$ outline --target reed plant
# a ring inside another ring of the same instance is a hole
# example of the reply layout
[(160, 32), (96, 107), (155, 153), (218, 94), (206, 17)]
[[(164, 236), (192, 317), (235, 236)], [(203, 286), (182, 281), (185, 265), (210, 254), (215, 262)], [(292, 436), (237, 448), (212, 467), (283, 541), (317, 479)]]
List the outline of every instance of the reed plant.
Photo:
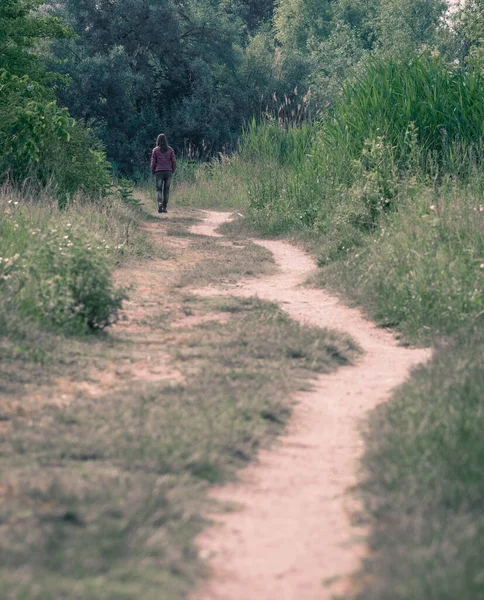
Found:
[(405, 170), (408, 166), (409, 145), (413, 142), (409, 132), (414, 129), (421, 151), (421, 166), (424, 170), (433, 171), (437, 165), (441, 172), (455, 172), (457, 167), (466, 165), (456, 162), (455, 147), (460, 148), (460, 155), (474, 148), (479, 148), (484, 135), (484, 105), (482, 101), (483, 77), (478, 69), (465, 70), (461, 66), (447, 63), (440, 57), (426, 53), (408, 60), (389, 59), (372, 62), (361, 77), (344, 87), (343, 98), (335, 107), (332, 117), (328, 119), (321, 131), (320, 141), (316, 146), (320, 160), (329, 151), (338, 153), (338, 164), (348, 164), (358, 157), (368, 140), (383, 138), (394, 149), (399, 167)]
[(180, 166), (174, 179), (175, 185), (173, 195), (173, 201), (180, 206), (190, 206), (225, 209), (232, 208), (246, 208), (249, 199), (248, 192), (249, 181), (253, 176), (251, 167), (236, 154), (230, 157), (220, 153), (217, 158), (209, 162), (195, 164), (185, 159), (179, 161)]
[(314, 139), (318, 131), (317, 126), (314, 122), (308, 123), (304, 122), (299, 125), (294, 125), (290, 123), (282, 123), (270, 117), (260, 122), (252, 120), (244, 130), (241, 137), (240, 154), (242, 160), (255, 162), (273, 160), (284, 166), (298, 167), (306, 161), (312, 147)]

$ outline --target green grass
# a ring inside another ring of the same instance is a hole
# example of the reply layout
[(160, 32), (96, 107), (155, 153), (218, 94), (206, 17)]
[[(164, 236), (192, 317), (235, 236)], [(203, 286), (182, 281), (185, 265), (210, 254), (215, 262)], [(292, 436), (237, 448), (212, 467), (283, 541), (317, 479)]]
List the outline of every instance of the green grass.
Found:
[(239, 160), (237, 156), (231, 157), (220, 155), (219, 159), (212, 162), (194, 166), (185, 164), (185, 161), (181, 160), (174, 179), (172, 202), (178, 206), (186, 206), (202, 208), (225, 209), (245, 207), (248, 203), (247, 188), (249, 182), (245, 178), (245, 171), (244, 166)]
[(484, 426), (484, 372), (481, 365), (484, 352), (484, 325), (482, 317), (463, 329), (445, 346), (438, 350), (429, 365), (420, 367), (409, 382), (399, 389), (389, 404), (381, 406), (371, 417), (366, 437), (366, 453), (364, 461), (364, 480), (361, 487), (372, 530), (370, 541), (371, 551), (361, 574), (362, 590), (354, 596), (358, 600), (452, 600), (459, 598), (478, 600), (484, 596), (484, 580), (482, 576), (482, 547), (484, 543), (484, 518), (482, 512), (484, 489), (482, 462), (484, 458), (484, 442), (482, 434)]
[[(484, 109), (482, 101), (483, 78), (479, 69), (466, 70), (459, 66), (448, 64), (440, 57), (427, 53), (412, 58), (375, 60), (356, 81), (345, 85), (342, 102), (338, 102), (331, 117), (322, 129), (316, 148), (317, 160), (326, 160), (329, 152), (335, 159), (334, 163), (351, 174), (350, 163), (359, 157), (367, 141), (382, 138), (392, 147), (400, 167), (408, 167), (408, 158), (412, 159), (412, 138), (414, 133), (418, 144), (420, 167), (427, 171), (438, 169), (460, 175), (467, 167), (455, 152), (455, 143), (462, 149), (479, 148), (484, 135)], [(345, 182), (344, 171), (340, 171)]]
[(233, 316), (228, 325), (204, 325), (190, 332), (183, 346), (171, 350), (177, 363), (197, 364), (197, 375), (183, 384), (160, 386), (141, 398), (135, 392), (80, 401), (64, 409), (49, 407), (32, 423), (18, 422), (13, 432), (3, 438), (0, 455), (3, 474), (13, 487), (20, 486), (21, 495), (2, 505), (2, 528), (0, 581), (5, 598), (16, 598), (19, 588), (27, 599), (52, 597), (95, 598), (158, 598), (181, 599), (199, 572), (191, 539), (200, 530), (207, 486), (233, 477), (235, 469), (247, 463), (270, 436), (280, 432), (291, 410), (290, 395), (307, 379), (348, 362), (356, 351), (350, 342), (320, 331), (294, 324), (275, 307), (256, 301), (245, 301), (242, 307), (227, 307)]
[(349, 223), (337, 245), (331, 235), (319, 242), (318, 253), (322, 267), (319, 277), (320, 284), (344, 292), (346, 296), (361, 305), (377, 322), (396, 327), (412, 342), (431, 341), (458, 331), (464, 324), (475, 319), (484, 309), (484, 207), (482, 203), (482, 181), (475, 181), (475, 187), (449, 182), (437, 191), (412, 183), (401, 193), (401, 206), (398, 212), (388, 214), (381, 222), (381, 227), (369, 236), (358, 236)]

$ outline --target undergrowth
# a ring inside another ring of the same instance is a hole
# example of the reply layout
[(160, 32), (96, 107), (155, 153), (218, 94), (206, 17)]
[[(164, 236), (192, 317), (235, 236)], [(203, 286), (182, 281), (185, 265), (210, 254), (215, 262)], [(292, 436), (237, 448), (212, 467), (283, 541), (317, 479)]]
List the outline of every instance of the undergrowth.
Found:
[(484, 207), (482, 203), (482, 186), (484, 181), (476, 180), (466, 186), (449, 180), (437, 191), (408, 181), (402, 191), (399, 210), (382, 217), (379, 228), (371, 234), (344, 240), (335, 249), (330, 235), (318, 245), (321, 268), (319, 278), (320, 283), (337, 290), (343, 290), (346, 295), (361, 304), (377, 322), (399, 328), (409, 340), (420, 342), (452, 334), (465, 324), (478, 318), (484, 309), (483, 279), (484, 275)]
[(178, 161), (177, 172), (174, 179), (174, 186), (173, 201), (178, 205), (199, 207), (206, 206), (213, 208), (224, 209), (246, 207), (248, 200), (247, 192), (249, 183), (246, 179), (247, 172), (244, 165), (238, 160), (237, 156), (229, 157), (220, 154), (217, 159), (208, 163), (194, 164), (182, 159)]

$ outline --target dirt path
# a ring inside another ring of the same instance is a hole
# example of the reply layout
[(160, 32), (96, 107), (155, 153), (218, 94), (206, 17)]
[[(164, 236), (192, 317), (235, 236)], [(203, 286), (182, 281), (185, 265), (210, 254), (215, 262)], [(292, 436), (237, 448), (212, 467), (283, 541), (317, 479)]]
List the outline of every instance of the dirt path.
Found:
[[(377, 328), (356, 310), (345, 306), (336, 298), (320, 290), (300, 286), (317, 266), (307, 254), (287, 243), (279, 241), (256, 241), (272, 252), (279, 268), (279, 273), (272, 277), (241, 282), (229, 291), (209, 288), (196, 292), (205, 295), (258, 296), (263, 299), (278, 302), (291, 317), (313, 325), (342, 330), (350, 334), (363, 348), (364, 354), (355, 366), (339, 369), (335, 374), (320, 376), (312, 392), (298, 394), (288, 433), (273, 450), (260, 452), (258, 463), (250, 466), (241, 474), (240, 482), (215, 491), (212, 496), (222, 501), (240, 504), (240, 510), (215, 516), (217, 523), (198, 538), (201, 555), (208, 559), (213, 576), (190, 600), (325, 600), (348, 589), (348, 575), (358, 568), (360, 559), (365, 552), (364, 529), (351, 525), (357, 504), (349, 489), (357, 481), (358, 463), (362, 450), (362, 442), (358, 430), (361, 420), (374, 407), (388, 398), (391, 390), (405, 380), (411, 368), (429, 357), (429, 350), (402, 348), (390, 332)], [(229, 218), (231, 214), (208, 212), (204, 223), (193, 228), (191, 232), (213, 236), (217, 227)]]

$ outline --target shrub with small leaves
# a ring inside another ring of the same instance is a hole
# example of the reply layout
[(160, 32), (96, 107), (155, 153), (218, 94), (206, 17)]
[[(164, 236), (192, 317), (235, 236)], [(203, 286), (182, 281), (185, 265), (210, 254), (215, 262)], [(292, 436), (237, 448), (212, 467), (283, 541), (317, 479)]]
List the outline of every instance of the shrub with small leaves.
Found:
[(10, 203), (0, 223), (0, 295), (4, 310), (21, 318), (32, 319), (70, 333), (80, 333), (95, 329), (103, 329), (116, 321), (125, 294), (114, 286), (110, 272), (110, 262), (105, 246), (82, 225), (67, 223), (63, 217), (56, 222), (52, 219), (47, 219), (38, 227), (33, 226), (26, 209), (16, 203)]

